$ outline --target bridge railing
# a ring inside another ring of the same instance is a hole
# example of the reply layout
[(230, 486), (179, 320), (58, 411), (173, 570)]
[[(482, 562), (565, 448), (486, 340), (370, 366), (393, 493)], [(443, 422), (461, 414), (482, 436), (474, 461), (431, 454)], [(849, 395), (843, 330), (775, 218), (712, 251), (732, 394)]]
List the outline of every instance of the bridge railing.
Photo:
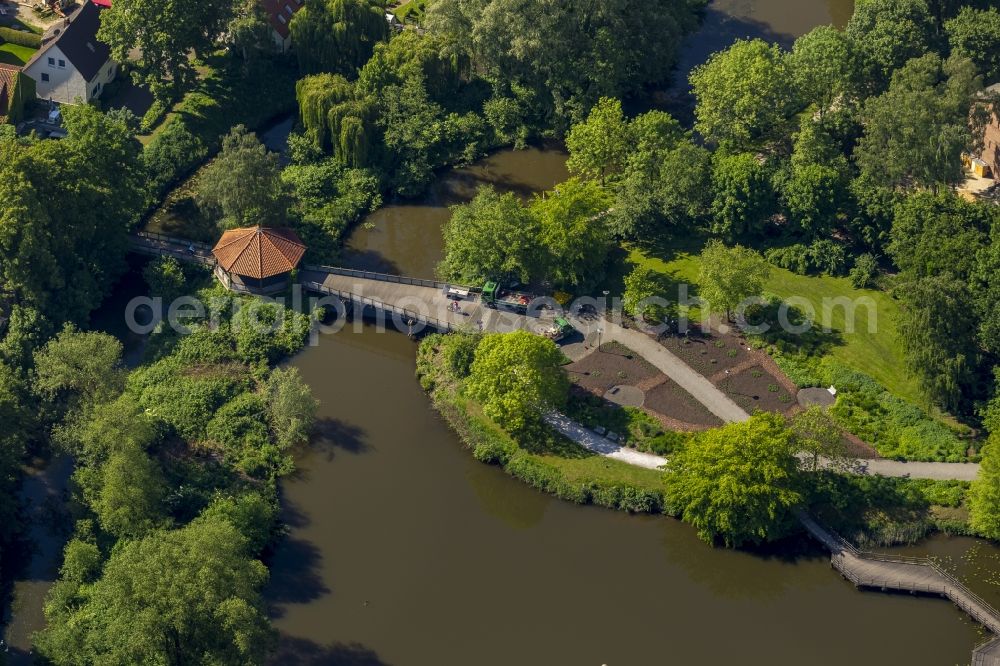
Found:
[(472, 292), (478, 292), (482, 289), (445, 282), (376, 272), (336, 267), (317, 265), (307, 265), (303, 268), (310, 271), (323, 272), (338, 275), (394, 283), (412, 285), (440, 289), (454, 287)]
[(156, 232), (144, 231), (137, 231), (134, 236), (141, 239), (147, 239), (160, 242), (164, 242), (181, 246), (186, 247), (192, 246), (196, 248), (211, 251), (212, 247), (210, 244), (170, 236)]
[(945, 584), (943, 588), (924, 585), (904, 584), (897, 580), (887, 579), (866, 579), (858, 575), (847, 566), (837, 567), (853, 584), (860, 585), (894, 587), (920, 592), (943, 594), (968, 614), (995, 632), (1000, 631), (1000, 612), (984, 599), (970, 589), (956, 577), (931, 558), (895, 555), (859, 549), (837, 533), (816, 523), (811, 517), (799, 517), (809, 531), (813, 531), (808, 523), (812, 522), (814, 526), (837, 541), (844, 551), (859, 559), (928, 567), (942, 577)]
[(382, 310), (391, 314), (397, 314), (411, 320), (429, 325), (443, 332), (449, 332), (455, 329), (454, 325), (448, 321), (439, 319), (435, 317), (382, 302), (382, 301), (329, 287), (313, 281), (305, 281), (301, 283), (307, 289), (335, 296), (344, 300)]

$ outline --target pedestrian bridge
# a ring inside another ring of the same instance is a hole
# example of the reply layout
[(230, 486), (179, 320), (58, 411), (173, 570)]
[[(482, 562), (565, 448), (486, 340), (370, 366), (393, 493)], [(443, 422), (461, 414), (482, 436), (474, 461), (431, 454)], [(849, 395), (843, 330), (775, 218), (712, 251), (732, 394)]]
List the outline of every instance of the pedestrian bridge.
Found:
[[(538, 331), (546, 327), (553, 315), (551, 310), (542, 310), (530, 316), (489, 308), (482, 303), (479, 288), (439, 281), (337, 267), (305, 264), (298, 272), (298, 282), (305, 290), (336, 297), (346, 304), (353, 304), (356, 313), (367, 308), (390, 317), (399, 329), (412, 331), (416, 327), (430, 327), (442, 332), (459, 330), (501, 332), (520, 330)], [(215, 268), (216, 262), (211, 245), (151, 232), (139, 232), (130, 237), (130, 249), (134, 252), (155, 256), (170, 256), (182, 261)]]
[(831, 565), (858, 588), (936, 595), (948, 599), (993, 634), (974, 648), (972, 655), (972, 666), (1000, 666), (1000, 613), (931, 559), (888, 555), (859, 550), (840, 536), (823, 527), (807, 514), (801, 513), (798, 517), (805, 529), (831, 552)]

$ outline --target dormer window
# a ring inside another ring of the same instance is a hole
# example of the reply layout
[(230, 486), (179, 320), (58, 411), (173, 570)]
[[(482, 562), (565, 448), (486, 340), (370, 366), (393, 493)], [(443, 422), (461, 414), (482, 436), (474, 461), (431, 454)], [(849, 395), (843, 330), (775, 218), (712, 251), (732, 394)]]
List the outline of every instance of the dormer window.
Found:
[(284, 9), (288, 16), (292, 16), (294, 12), (294, 11), (290, 5), (285, 5)]

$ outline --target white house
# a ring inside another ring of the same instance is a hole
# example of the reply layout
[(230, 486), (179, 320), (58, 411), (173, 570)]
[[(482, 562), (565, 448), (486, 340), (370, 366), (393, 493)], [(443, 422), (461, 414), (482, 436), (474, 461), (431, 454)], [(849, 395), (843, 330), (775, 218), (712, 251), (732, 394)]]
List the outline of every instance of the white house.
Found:
[(35, 81), (37, 97), (65, 104), (88, 102), (98, 97), (105, 86), (113, 80), (117, 72), (117, 65), (111, 60), (109, 47), (95, 38), (100, 24), (99, 15), (100, 9), (88, 0), (80, 9), (48, 31), (41, 47), (24, 66), (23, 73)]
[(290, 22), (295, 13), (303, 6), (303, 0), (260, 0), (260, 3), (271, 29), (271, 34), (277, 50), (282, 53), (286, 52), (291, 44)]

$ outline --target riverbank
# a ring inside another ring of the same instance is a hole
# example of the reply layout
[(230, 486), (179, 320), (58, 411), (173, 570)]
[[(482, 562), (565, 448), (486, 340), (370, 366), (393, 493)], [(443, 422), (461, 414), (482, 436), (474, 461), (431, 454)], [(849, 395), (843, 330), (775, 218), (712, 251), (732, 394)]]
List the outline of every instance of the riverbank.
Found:
[(539, 490), (578, 504), (591, 504), (629, 512), (658, 514), (665, 512), (663, 474), (657, 470), (639, 467), (626, 462), (602, 456), (575, 443), (547, 425), (533, 432), (531, 440), (517, 440), (498, 426), (482, 412), (481, 406), (463, 394), (460, 385), (440, 370), (444, 366), (437, 343), (441, 341), (442, 336), (431, 336), (422, 343), (417, 359), (417, 375), (423, 388), (427, 390), (434, 406), (458, 435), (477, 460), (498, 466), (512, 476)]

